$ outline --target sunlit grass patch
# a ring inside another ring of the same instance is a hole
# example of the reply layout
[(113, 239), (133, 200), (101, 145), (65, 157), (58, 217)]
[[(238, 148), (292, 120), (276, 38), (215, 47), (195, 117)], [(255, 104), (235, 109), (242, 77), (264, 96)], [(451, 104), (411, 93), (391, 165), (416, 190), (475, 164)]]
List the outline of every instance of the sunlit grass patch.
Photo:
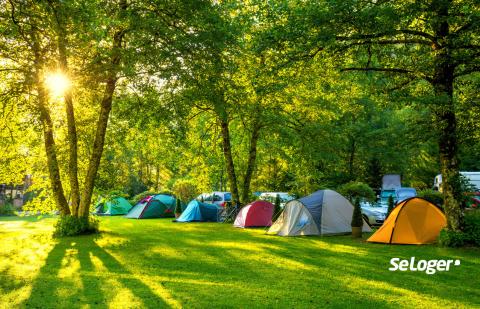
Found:
[[(365, 306), (370, 307), (472, 307), (480, 303), (479, 281), (480, 265), (480, 249), (447, 249), (434, 246), (392, 246), (372, 244), (346, 236), (324, 237), (278, 237), (265, 235), (264, 229), (236, 229), (227, 224), (211, 223), (176, 224), (169, 219), (133, 220), (117, 218), (102, 218), (102, 234), (58, 239), (51, 238), (53, 218), (39, 220), (21, 219), (0, 219), (0, 304), (10, 307), (156, 307), (281, 307), (296, 308)], [(407, 258), (412, 256), (426, 259), (453, 258), (462, 260), (462, 266), (451, 271), (432, 275), (408, 272), (388, 272), (389, 261), (392, 257)]]

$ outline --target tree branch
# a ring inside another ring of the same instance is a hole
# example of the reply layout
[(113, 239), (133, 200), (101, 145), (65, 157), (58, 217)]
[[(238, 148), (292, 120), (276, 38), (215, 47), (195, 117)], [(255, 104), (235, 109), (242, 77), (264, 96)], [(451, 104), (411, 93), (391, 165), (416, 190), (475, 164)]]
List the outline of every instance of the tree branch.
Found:
[(401, 34), (407, 34), (411, 35), (420, 36), (428, 40), (429, 44), (433, 43), (437, 47), (441, 46), (437, 41), (436, 37), (430, 34), (421, 31), (406, 29), (402, 29), (398, 30), (371, 34), (361, 34), (349, 36), (337, 36), (336, 39), (340, 41), (362, 40), (369, 39), (376, 39), (389, 36), (395, 36)]
[(426, 80), (430, 82), (432, 81), (432, 78), (422, 74), (421, 75), (417, 72), (410, 70), (406, 69), (394, 68), (378, 68), (374, 67), (368, 68), (354, 67), (350, 67), (348, 68), (343, 68), (340, 70), (341, 72), (352, 71), (371, 71), (382, 72), (400, 74), (406, 74), (417, 78), (421, 78)]
[(474, 65), (476, 66), (472, 66), (463, 70), (458, 73), (454, 74), (454, 78), (460, 77), (466, 75), (477, 72), (480, 72), (480, 65)]

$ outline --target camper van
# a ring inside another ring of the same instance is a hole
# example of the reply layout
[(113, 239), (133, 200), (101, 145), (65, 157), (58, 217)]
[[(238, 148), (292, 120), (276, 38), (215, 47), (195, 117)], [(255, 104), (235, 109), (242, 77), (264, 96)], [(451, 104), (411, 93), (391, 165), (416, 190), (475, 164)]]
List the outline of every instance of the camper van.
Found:
[[(480, 190), (480, 172), (460, 172), (460, 174), (467, 178), (471, 184), (475, 186), (477, 190)], [(443, 175), (439, 174), (434, 178), (434, 190), (436, 190), (442, 192), (442, 176)]]

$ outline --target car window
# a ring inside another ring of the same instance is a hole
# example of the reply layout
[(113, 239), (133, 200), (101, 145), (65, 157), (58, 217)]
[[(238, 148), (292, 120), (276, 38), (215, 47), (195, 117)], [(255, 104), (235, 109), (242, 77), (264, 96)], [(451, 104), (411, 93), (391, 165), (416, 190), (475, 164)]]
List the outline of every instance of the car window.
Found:
[(204, 196), (204, 201), (212, 201), (212, 196), (211, 195), (208, 195)]
[(213, 195), (213, 201), (222, 201), (222, 197), (218, 195)]
[(388, 198), (390, 196), (395, 196), (395, 191), (393, 190), (384, 190), (386, 191), (382, 191), (381, 196), (381, 198)]

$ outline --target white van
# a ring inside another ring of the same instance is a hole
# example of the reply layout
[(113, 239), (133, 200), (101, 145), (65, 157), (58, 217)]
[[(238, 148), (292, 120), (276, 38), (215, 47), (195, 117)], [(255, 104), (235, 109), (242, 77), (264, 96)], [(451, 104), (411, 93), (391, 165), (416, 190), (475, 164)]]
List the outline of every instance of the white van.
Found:
[[(475, 186), (477, 190), (480, 190), (480, 172), (460, 172), (460, 174), (467, 178), (471, 184)], [(434, 190), (436, 190), (442, 192), (442, 176), (443, 175), (439, 174), (434, 178)]]

